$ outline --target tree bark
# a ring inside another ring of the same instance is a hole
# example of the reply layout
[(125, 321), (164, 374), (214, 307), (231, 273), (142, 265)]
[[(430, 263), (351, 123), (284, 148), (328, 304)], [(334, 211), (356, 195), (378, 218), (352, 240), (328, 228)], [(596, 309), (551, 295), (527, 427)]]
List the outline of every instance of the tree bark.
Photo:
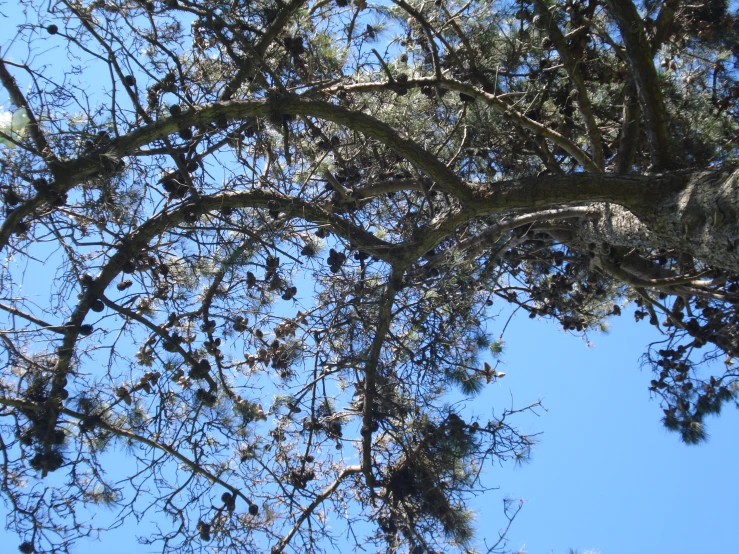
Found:
[(653, 62), (653, 50), (644, 30), (644, 24), (632, 0), (607, 0), (607, 8), (619, 27), (630, 64), (632, 75), (636, 85), (645, 121), (651, 152), (653, 171), (662, 171), (674, 168), (671, 141), (667, 122), (668, 118), (657, 71)]
[[(613, 206), (606, 208), (599, 227), (589, 231), (609, 238), (612, 244), (627, 246), (640, 244), (654, 248), (676, 248), (704, 262), (739, 274), (739, 255), (735, 250), (739, 217), (739, 173), (733, 167), (704, 170), (687, 170), (651, 175), (619, 175), (599, 173), (580, 173), (563, 176), (535, 177), (484, 184), (466, 182), (438, 158), (385, 123), (369, 115), (324, 102), (303, 100), (288, 94), (264, 101), (224, 102), (189, 110), (177, 118), (166, 118), (114, 140), (110, 147), (98, 154), (119, 159), (136, 151), (140, 146), (173, 133), (181, 126), (212, 122), (218, 118), (239, 119), (249, 116), (267, 116), (271, 111), (316, 117), (336, 123), (379, 140), (403, 156), (435, 183), (438, 188), (454, 196), (460, 204), (454, 215), (442, 216), (439, 226), (449, 229), (471, 218), (515, 212), (524, 213), (566, 206), (608, 203), (626, 208), (629, 214)], [(80, 158), (59, 165), (54, 190), (65, 192), (99, 172), (100, 162), (90, 158)], [(48, 201), (40, 192), (10, 212), (0, 227), (0, 247), (4, 247), (20, 220)], [(335, 223), (340, 226), (342, 222), (338, 217)]]
[(479, 203), (478, 213), (508, 210), (541, 209), (558, 205), (570, 205), (600, 202), (601, 216), (594, 221), (585, 221), (578, 230), (578, 239), (584, 242), (606, 242), (615, 246), (655, 249), (662, 248), (679, 250), (706, 264), (739, 274), (739, 170), (731, 169), (693, 170), (650, 176), (629, 176), (582, 174), (542, 179), (532, 179), (496, 184)]

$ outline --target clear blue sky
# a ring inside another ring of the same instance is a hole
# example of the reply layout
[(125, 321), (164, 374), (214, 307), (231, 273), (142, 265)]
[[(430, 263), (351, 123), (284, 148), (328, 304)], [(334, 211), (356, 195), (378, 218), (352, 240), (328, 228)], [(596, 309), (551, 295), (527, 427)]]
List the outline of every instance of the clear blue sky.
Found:
[(507, 376), (496, 390), (486, 391), (478, 403), (525, 405), (541, 397), (548, 412), (537, 418), (528, 417), (524, 429), (543, 432), (528, 465), (488, 472), (490, 483), (501, 487), (478, 502), (488, 515), (480, 518), (479, 527), (499, 526), (502, 497), (523, 498), (526, 502), (509, 535), (512, 548), (525, 547), (530, 554), (566, 553), (568, 548), (594, 549), (604, 554), (686, 554), (735, 551), (735, 526), (739, 510), (739, 446), (735, 438), (739, 415), (732, 407), (719, 417), (706, 420), (711, 439), (700, 447), (681, 444), (678, 435), (666, 431), (659, 422), (662, 413), (657, 402), (649, 399), (648, 383), (653, 377), (648, 369), (640, 371), (638, 360), (649, 340), (657, 337), (656, 330), (644, 322), (638, 324), (627, 314), (614, 320), (610, 335), (590, 335), (594, 346), (589, 348), (580, 339), (567, 335), (552, 324), (520, 318), (513, 323), (505, 354)]

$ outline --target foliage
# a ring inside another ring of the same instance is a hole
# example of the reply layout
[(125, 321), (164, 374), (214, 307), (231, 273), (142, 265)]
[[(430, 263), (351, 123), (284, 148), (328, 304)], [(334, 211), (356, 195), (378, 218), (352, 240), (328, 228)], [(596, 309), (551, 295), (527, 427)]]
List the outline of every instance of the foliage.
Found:
[[(0, 80), (24, 127), (0, 127), (4, 220), (0, 226), (4, 369), (0, 383), (3, 490), (23, 552), (68, 552), (75, 541), (100, 531), (86, 518), (91, 506), (117, 506), (114, 524), (156, 508), (172, 523), (141, 539), (167, 552), (319, 552), (331, 549), (343, 534), (383, 552), (472, 552), (478, 542), (466, 501), (489, 463), (525, 460), (534, 441), (510, 424), (518, 409), (480, 419), (452, 408), (449, 399), (472, 395), (504, 376), (478, 356), (503, 356), (503, 338), (489, 336), (492, 306), (506, 303), (532, 318), (554, 319), (572, 334), (593, 332), (634, 303), (636, 317), (664, 330), (664, 342), (649, 347), (644, 360), (656, 373), (650, 390), (665, 406), (664, 424), (692, 444), (705, 439), (704, 419), (737, 398), (739, 275), (731, 226), (721, 251), (701, 257), (699, 226), (711, 221), (722, 238), (739, 201), (685, 216), (680, 233), (670, 233), (660, 213), (639, 213), (637, 201), (670, 195), (679, 179), (705, 179), (735, 201), (739, 82), (739, 23), (725, 2), (549, 1), (289, 0), (217, 1), (57, 0), (47, 3), (20, 1), (25, 13), (12, 16), (17, 33), (0, 47)], [(104, 471), (112, 450), (126, 447), (128, 473), (122, 478)], [(725, 359), (724, 374), (708, 375), (707, 361)], [(506, 548), (504, 531), (489, 552)], [(509, 523), (518, 511), (506, 506)]]

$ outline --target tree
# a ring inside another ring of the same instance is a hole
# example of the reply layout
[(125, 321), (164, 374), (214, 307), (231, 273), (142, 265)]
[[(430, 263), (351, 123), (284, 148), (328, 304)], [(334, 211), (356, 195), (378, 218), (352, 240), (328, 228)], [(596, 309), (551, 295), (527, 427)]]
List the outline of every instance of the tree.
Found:
[[(0, 80), (13, 106), (0, 129), (4, 220), (0, 226), (4, 327), (0, 338), (5, 365), (1, 386), (3, 494), (14, 510), (9, 525), (23, 537), (22, 552), (61, 552), (97, 530), (79, 516), (87, 505), (120, 504), (120, 517), (134, 517), (155, 506), (171, 517), (172, 526), (147, 539), (167, 551), (321, 551), (336, 538), (325, 514), (344, 513), (349, 527), (371, 521), (355, 535), (385, 551), (418, 553), (470, 548), (472, 532), (465, 499), (487, 461), (525, 458), (534, 440), (512, 427), (513, 410), (488, 421), (472, 419), (444, 403), (450, 389), (469, 396), (503, 375), (478, 356), (501, 345), (488, 336), (489, 306), (505, 302), (532, 318), (553, 318), (572, 333), (588, 333), (634, 302), (637, 316), (662, 329), (664, 341), (648, 347), (644, 361), (656, 372), (650, 389), (664, 406), (664, 424), (692, 444), (705, 438), (703, 419), (737, 396), (739, 269), (739, 172), (733, 167), (739, 137), (737, 19), (723, 0), (694, 3), (615, 0), (434, 1), (258, 0), (253, 2), (105, 0), (86, 3), (66, 1), (24, 2), (15, 37), (1, 48)], [(132, 471), (121, 484), (104, 473), (106, 449), (126, 444)]]

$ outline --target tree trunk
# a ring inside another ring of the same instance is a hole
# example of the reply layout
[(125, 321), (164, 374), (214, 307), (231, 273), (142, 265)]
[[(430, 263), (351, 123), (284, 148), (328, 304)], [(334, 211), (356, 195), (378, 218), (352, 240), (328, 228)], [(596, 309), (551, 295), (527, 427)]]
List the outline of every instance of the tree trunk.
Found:
[(633, 248), (676, 249), (706, 264), (739, 274), (739, 252), (736, 248), (739, 237), (739, 170), (727, 169), (683, 171), (651, 176), (581, 174), (562, 177), (526, 179), (504, 183), (497, 183), (480, 195), (476, 210), (477, 214), (499, 212), (503, 210), (543, 209), (558, 205), (601, 203), (602, 216), (594, 221), (583, 222), (577, 231), (577, 241), (584, 243), (593, 242)]
[(608, 230), (608, 234), (620, 233), (625, 246), (638, 246), (648, 241), (655, 247), (679, 250), (706, 264), (739, 274), (739, 251), (736, 247), (739, 240), (739, 171), (727, 171), (709, 172), (702, 171), (685, 174), (684, 186), (675, 191), (667, 190), (662, 202), (654, 204), (646, 204), (630, 207), (637, 217), (618, 207), (604, 208), (604, 218), (595, 225)]

